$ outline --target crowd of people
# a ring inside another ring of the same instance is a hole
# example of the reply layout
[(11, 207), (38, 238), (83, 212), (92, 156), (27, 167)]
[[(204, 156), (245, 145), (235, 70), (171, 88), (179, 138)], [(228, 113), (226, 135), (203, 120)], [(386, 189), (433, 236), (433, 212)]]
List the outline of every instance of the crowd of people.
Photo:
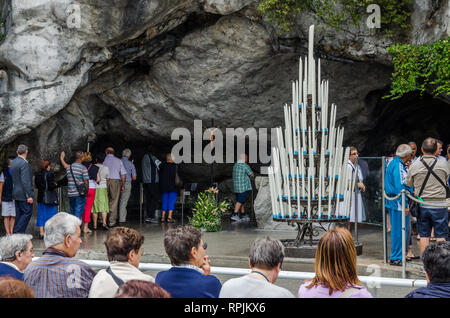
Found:
[[(417, 156), (418, 147), (415, 142), (399, 145), (394, 155), (388, 160), (385, 175), (385, 192), (390, 197), (397, 197), (403, 189), (422, 202), (417, 208), (409, 209), (416, 204), (408, 196), (405, 203), (407, 252), (406, 261), (420, 258), (412, 252), (412, 218), (416, 220), (420, 252), (421, 256), (431, 241), (441, 242), (446, 241), (448, 237), (450, 224), (448, 220), (448, 205), (447, 201), (450, 197), (449, 183), (450, 179), (450, 144), (446, 149), (446, 157), (442, 156), (443, 142), (428, 136), (421, 145), (422, 156)], [(388, 213), (388, 230), (391, 236), (391, 242), (390, 265), (402, 266), (402, 200), (399, 196), (396, 200), (386, 200), (385, 206)]]
[[(10, 157), (6, 167), (0, 172), (0, 201), (6, 234), (25, 233), (33, 211), (33, 202), (37, 199), (37, 216), (36, 225), (39, 229), (39, 238), (44, 239), (44, 224), (57, 213), (58, 197), (57, 188), (67, 184), (67, 194), (70, 205), (70, 213), (82, 220), (81, 232), (87, 234), (98, 229), (106, 230), (125, 223), (127, 219), (127, 206), (132, 188), (132, 181), (137, 179), (136, 168), (131, 159), (131, 150), (127, 148), (123, 150), (121, 159), (115, 156), (115, 150), (111, 147), (106, 148), (105, 152), (96, 154), (94, 158), (90, 152), (75, 151), (73, 162), (69, 164), (66, 160), (66, 155), (63, 151), (60, 156), (60, 162), (66, 173), (66, 177), (57, 182), (50, 160), (45, 159), (40, 162), (40, 170), (36, 173), (33, 184), (33, 172), (27, 159), (28, 155), (28, 146), (19, 144), (17, 151), (17, 157)], [(152, 223), (167, 222), (174, 223), (174, 208), (177, 198), (181, 180), (178, 174), (178, 167), (174, 162), (171, 154), (166, 155), (166, 161), (162, 162), (152, 155), (150, 147), (142, 160), (142, 179), (147, 212), (146, 222)], [(160, 219), (155, 216), (155, 212), (159, 206), (160, 198), (162, 198), (162, 215)], [(34, 191), (37, 187), (37, 197)]]
[[(138, 270), (143, 249), (144, 237), (134, 229), (123, 227), (116, 227), (108, 231), (105, 243), (109, 264), (108, 268), (95, 272), (88, 264), (74, 258), (82, 242), (80, 237), (82, 222), (78, 217), (61, 211), (46, 222), (44, 234), (45, 250), (40, 258), (34, 260), (32, 237), (26, 234), (11, 234), (0, 239), (0, 297), (71, 298), (251, 298), (295, 298), (294, 294), (285, 288), (275, 285), (283, 264), (284, 256), (284, 247), (280, 241), (267, 236), (256, 239), (250, 247), (249, 256), (249, 273), (241, 277), (229, 279), (222, 284), (218, 278), (211, 274), (211, 262), (206, 253), (208, 245), (202, 238), (202, 232), (197, 228), (187, 225), (169, 229), (164, 236), (164, 247), (172, 265), (170, 269), (157, 273), (155, 278)], [(372, 298), (371, 294), (358, 278), (356, 263), (356, 250), (351, 233), (345, 227), (336, 227), (327, 231), (319, 240), (315, 260), (315, 277), (300, 285), (296, 297), (301, 298)], [(425, 247), (423, 259), (428, 285), (413, 291), (405, 296), (414, 298), (431, 297), (450, 297), (450, 242), (442, 241)]]

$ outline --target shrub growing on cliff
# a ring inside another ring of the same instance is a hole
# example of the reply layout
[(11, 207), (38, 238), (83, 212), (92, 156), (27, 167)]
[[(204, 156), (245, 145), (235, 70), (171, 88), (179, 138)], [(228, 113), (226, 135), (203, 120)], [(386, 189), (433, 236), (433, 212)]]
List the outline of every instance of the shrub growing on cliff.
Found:
[(393, 55), (394, 71), (392, 75), (392, 84), (390, 94), (385, 98), (397, 99), (409, 92), (418, 91), (422, 94), (427, 90), (431, 91), (434, 97), (442, 93), (450, 95), (450, 37), (445, 38), (447, 39), (424, 45), (397, 44), (389, 47), (388, 52)]
[(367, 15), (366, 10), (370, 4), (376, 4), (380, 6), (381, 10), (381, 29), (384, 34), (392, 35), (392, 28), (407, 29), (411, 26), (409, 24), (411, 0), (342, 0), (338, 1), (334, 0), (262, 0), (258, 8), (260, 12), (266, 15), (269, 20), (277, 24), (282, 31), (289, 31), (293, 25), (296, 17), (300, 12), (308, 10), (312, 12), (325, 23), (340, 30), (341, 26), (349, 23), (355, 25), (363, 23), (362, 18)]

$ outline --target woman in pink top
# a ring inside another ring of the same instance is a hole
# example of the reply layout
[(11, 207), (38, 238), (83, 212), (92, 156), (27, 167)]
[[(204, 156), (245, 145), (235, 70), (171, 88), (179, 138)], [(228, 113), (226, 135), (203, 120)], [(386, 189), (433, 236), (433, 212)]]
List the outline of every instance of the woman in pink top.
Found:
[(371, 295), (358, 279), (356, 269), (356, 250), (351, 233), (347, 229), (338, 227), (325, 233), (320, 240), (316, 251), (315, 264), (315, 271), (316, 275), (313, 279), (306, 282), (299, 287), (298, 298), (372, 298)]

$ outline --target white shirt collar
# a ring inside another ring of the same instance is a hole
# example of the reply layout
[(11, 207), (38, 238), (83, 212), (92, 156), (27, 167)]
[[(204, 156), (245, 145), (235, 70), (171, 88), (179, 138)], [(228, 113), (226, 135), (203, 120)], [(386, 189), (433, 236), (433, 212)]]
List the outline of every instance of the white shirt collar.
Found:
[(14, 264), (10, 262), (0, 262), (2, 263), (10, 266), (17, 270), (17, 271), (22, 273), (22, 271)]
[(27, 159), (26, 159), (23, 157), (19, 155), (17, 156), (21, 158), (28, 163)]
[(203, 270), (198, 267), (194, 265), (188, 264), (182, 264), (178, 266), (174, 266), (172, 267), (181, 268), (187, 268), (195, 270), (202, 274), (204, 274)]

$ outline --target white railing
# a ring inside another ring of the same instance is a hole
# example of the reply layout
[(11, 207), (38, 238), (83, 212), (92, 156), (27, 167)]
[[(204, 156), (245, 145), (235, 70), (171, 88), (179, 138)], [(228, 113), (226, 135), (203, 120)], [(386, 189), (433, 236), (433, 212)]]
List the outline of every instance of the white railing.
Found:
[[(395, 278), (371, 276), (358, 276), (361, 282), (370, 286), (374, 286), (378, 287), (385, 286), (405, 287), (412, 288), (425, 287), (427, 284), (426, 280), (419, 280), (399, 278)], [(242, 276), (250, 273), (250, 269), (223, 267), (211, 267), (211, 274), (215, 275), (219, 274), (224, 275)], [(307, 272), (285, 271), (280, 271), (277, 279), (288, 279), (301, 280), (312, 279), (315, 275), (315, 273)], [(142, 271), (164, 271), (173, 267), (169, 264), (149, 263), (141, 263), (138, 268)], [(109, 261), (93, 260), (80, 260), (91, 266), (92, 268), (101, 269), (109, 267)], [(33, 261), (37, 260), (39, 258), (33, 258)]]

